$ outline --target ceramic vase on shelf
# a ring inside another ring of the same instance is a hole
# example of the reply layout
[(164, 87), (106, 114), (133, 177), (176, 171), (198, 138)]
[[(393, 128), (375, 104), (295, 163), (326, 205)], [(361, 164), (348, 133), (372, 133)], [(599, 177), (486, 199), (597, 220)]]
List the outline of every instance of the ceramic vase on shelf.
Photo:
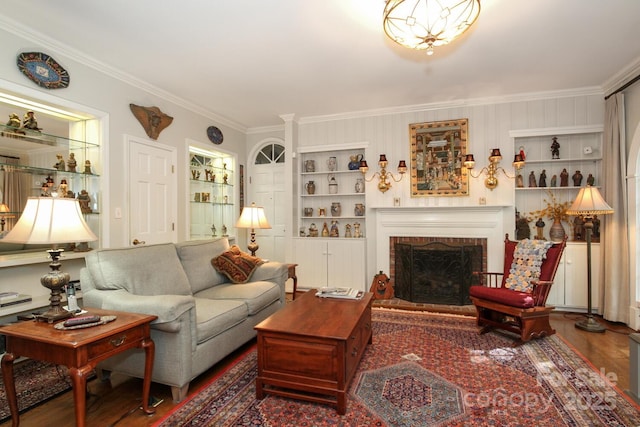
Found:
[(551, 242), (560, 242), (564, 239), (565, 235), (565, 230), (559, 218), (555, 218), (550, 228), (549, 234)]
[(329, 190), (329, 194), (337, 194), (338, 192), (338, 184), (335, 178), (335, 176), (331, 175), (330, 174), (327, 178), (329, 182), (329, 186), (328, 184)]
[(363, 179), (362, 178), (358, 178), (356, 181), (355, 188), (355, 192), (358, 193), (364, 193), (365, 189), (365, 184)]
[(316, 189), (314, 181), (309, 181), (306, 185), (306, 190), (309, 195), (311, 195), (315, 193), (315, 189)]

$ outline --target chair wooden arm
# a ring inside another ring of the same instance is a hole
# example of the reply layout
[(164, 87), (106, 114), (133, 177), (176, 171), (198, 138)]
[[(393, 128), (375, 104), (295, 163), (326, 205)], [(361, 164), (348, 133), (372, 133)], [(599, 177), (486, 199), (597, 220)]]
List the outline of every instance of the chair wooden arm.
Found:
[(502, 286), (503, 274), (502, 272), (473, 272), (472, 275), (478, 276), (479, 284), (482, 286), (493, 288), (499, 288)]
[(532, 281), (533, 290), (531, 292), (532, 296), (534, 299), (534, 306), (545, 306), (547, 298), (551, 288), (553, 281)]

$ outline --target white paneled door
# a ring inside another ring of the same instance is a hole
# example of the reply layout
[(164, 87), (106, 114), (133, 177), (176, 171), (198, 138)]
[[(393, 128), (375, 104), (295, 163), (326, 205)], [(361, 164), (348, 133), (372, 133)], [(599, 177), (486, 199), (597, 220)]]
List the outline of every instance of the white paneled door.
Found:
[(256, 240), (259, 246), (257, 254), (262, 258), (284, 262), (285, 258), (285, 208), (287, 204), (285, 198), (285, 155), (283, 146), (276, 143), (269, 143), (258, 152), (252, 162), (250, 173), (248, 198), (244, 201), (249, 206), (253, 201), (258, 206), (264, 207), (265, 213), (272, 228), (268, 229), (256, 230)]
[(155, 142), (151, 143), (137, 138), (127, 137), (129, 148), (129, 193), (130, 245), (176, 242), (177, 236), (176, 225), (177, 211), (176, 188), (177, 185), (175, 169), (176, 161), (176, 152), (174, 148), (162, 145)]

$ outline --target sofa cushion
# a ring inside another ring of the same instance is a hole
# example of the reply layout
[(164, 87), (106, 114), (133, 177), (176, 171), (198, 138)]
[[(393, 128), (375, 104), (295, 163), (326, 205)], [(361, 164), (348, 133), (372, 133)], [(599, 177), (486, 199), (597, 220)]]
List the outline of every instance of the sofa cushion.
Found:
[(191, 295), (191, 291), (187, 277), (178, 257), (173, 243), (162, 244), (118, 249), (103, 249), (90, 252), (85, 258), (87, 267), (93, 278), (96, 289), (107, 290), (124, 289), (135, 295)]
[(248, 316), (248, 311), (247, 307), (242, 301), (234, 300), (217, 300), (195, 297), (196, 315), (196, 323), (197, 343), (199, 344), (212, 338), (242, 322), (246, 320)]
[(212, 259), (211, 262), (214, 268), (219, 272), (227, 276), (233, 283), (244, 283), (248, 282), (256, 268), (265, 261), (261, 259), (242, 252), (235, 244), (226, 251)]
[(225, 237), (211, 240), (191, 241), (183, 242), (176, 244), (176, 249), (190, 283), (191, 289), (194, 294), (202, 290), (228, 281), (227, 277), (216, 271), (216, 270), (210, 262), (212, 258), (224, 252), (229, 249), (229, 240)]
[(539, 280), (542, 262), (546, 258), (547, 250), (554, 244), (552, 242), (540, 240), (522, 239), (516, 246), (513, 257), (513, 261), (510, 268), (508, 276), (505, 281), (505, 288), (523, 292), (530, 292), (533, 288), (532, 281)]
[(534, 306), (534, 300), (531, 294), (527, 292), (520, 292), (505, 288), (492, 288), (479, 285), (469, 287), (470, 296), (495, 302), (514, 307), (525, 308), (530, 308)]
[(254, 315), (274, 302), (280, 299), (280, 290), (278, 286), (272, 282), (264, 281), (258, 281), (244, 284), (235, 284), (227, 283), (204, 290), (194, 295), (197, 298), (204, 298), (216, 300), (237, 300), (243, 302), (247, 307), (250, 315)]

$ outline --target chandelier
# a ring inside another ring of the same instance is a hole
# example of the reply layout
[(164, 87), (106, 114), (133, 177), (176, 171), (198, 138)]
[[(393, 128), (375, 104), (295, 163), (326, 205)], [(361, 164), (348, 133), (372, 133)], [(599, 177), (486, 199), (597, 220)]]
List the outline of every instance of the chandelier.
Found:
[(384, 12), (384, 29), (386, 34), (397, 43), (411, 49), (426, 50), (427, 55), (432, 55), (434, 46), (446, 45), (465, 32), (476, 20), (480, 12), (480, 0), (387, 0)]

